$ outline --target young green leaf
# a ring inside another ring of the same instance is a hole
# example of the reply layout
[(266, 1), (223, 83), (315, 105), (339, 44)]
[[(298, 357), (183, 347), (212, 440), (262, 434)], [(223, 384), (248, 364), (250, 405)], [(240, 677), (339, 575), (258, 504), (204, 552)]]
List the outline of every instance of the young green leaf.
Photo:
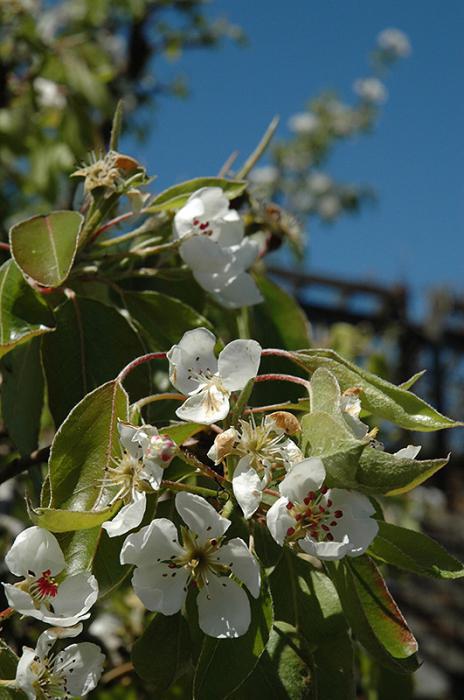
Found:
[(132, 660), (136, 673), (144, 680), (153, 685), (153, 692), (160, 693), (167, 690), (183, 673), (187, 671), (190, 663), (190, 640), (188, 627), (181, 613), (168, 616), (156, 614), (132, 648)]
[(71, 269), (77, 249), (83, 221), (83, 216), (77, 211), (56, 211), (46, 215), (39, 215), (20, 222), (12, 227), (9, 234), (12, 256), (23, 272), (39, 284), (50, 287), (57, 287), (65, 281)]
[(75, 531), (94, 528), (111, 519), (118, 509), (119, 504), (115, 504), (114, 506), (92, 511), (55, 509), (51, 508), (33, 508), (29, 504), (28, 511), (29, 515), (33, 523), (52, 532), (57, 533)]
[(387, 523), (379, 520), (379, 532), (369, 549), (370, 554), (379, 561), (416, 574), (445, 579), (455, 579), (464, 577), (464, 565), (450, 554), (437, 542), (425, 534)]
[(54, 319), (51, 311), (41, 296), (37, 294), (25, 280), (19, 269), (13, 260), (8, 260), (0, 268), (0, 358), (18, 345), (34, 337), (54, 330)]
[(144, 211), (147, 213), (153, 213), (167, 210), (176, 211), (184, 206), (191, 194), (204, 187), (220, 187), (228, 199), (234, 199), (241, 195), (245, 190), (247, 185), (246, 181), (237, 180), (237, 181), (214, 177), (200, 177), (182, 183), (166, 189), (155, 197)]
[(387, 381), (365, 370), (346, 360), (331, 349), (315, 349), (293, 353), (293, 357), (296, 363), (305, 368), (311, 373), (315, 372), (317, 368), (324, 367), (332, 372), (337, 379), (342, 391), (352, 387), (358, 387), (362, 389), (360, 397), (363, 408), (375, 415), (390, 421), (405, 429), (421, 431), (431, 431), (460, 426), (462, 424), (442, 415), (432, 407), (414, 394)]
[(330, 371), (323, 367), (316, 369), (311, 378), (310, 391), (310, 400), (311, 412), (324, 412), (342, 420), (342, 413), (340, 404), (341, 400), (341, 394), (338, 382), (334, 375)]
[(264, 303), (260, 304), (253, 309), (253, 314), (258, 330), (258, 339), (263, 343), (263, 347), (280, 347), (290, 350), (295, 350), (310, 346), (310, 328), (308, 320), (302, 309), (294, 298), (274, 282), (261, 275), (255, 278), (258, 287), (264, 299)]
[(425, 481), (449, 462), (449, 457), (440, 459), (428, 460), (420, 460), (400, 457), (368, 446), (363, 451), (360, 459), (356, 479), (359, 490), (374, 494), (398, 495), (409, 491)]

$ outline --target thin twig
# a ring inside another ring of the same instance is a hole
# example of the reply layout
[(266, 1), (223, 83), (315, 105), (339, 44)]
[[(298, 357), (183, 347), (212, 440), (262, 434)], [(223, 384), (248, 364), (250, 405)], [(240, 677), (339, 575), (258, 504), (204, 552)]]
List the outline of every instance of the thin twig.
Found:
[(272, 120), (259, 143), (240, 170), (236, 174), (236, 179), (244, 179), (262, 156), (273, 137), (279, 123), (279, 117), (275, 116)]
[(117, 377), (117, 381), (123, 382), (129, 373), (142, 364), (153, 360), (157, 360), (166, 359), (166, 352), (156, 352), (144, 355), (137, 358), (123, 368)]
[(107, 223), (98, 228), (95, 232), (90, 238), (90, 243), (93, 243), (100, 235), (114, 226), (118, 225), (128, 219), (134, 216), (134, 212), (130, 211), (120, 215), (107, 222)]
[(106, 684), (120, 677), (132, 672), (134, 669), (132, 662), (126, 662), (122, 664), (104, 674), (102, 678), (102, 683)]
[(29, 469), (34, 466), (48, 461), (50, 450), (50, 445), (32, 453), (28, 456), (17, 458), (3, 468), (0, 473), (0, 484), (1, 484)]
[(310, 383), (308, 380), (293, 375), (283, 374), (263, 374), (259, 375), (255, 378), (255, 382), (272, 381), (284, 381), (293, 383), (305, 386), (309, 391)]
[(238, 157), (239, 151), (235, 149), (230, 155), (224, 163), (220, 169), (218, 173), (218, 177), (226, 177), (230, 170), (230, 169)]

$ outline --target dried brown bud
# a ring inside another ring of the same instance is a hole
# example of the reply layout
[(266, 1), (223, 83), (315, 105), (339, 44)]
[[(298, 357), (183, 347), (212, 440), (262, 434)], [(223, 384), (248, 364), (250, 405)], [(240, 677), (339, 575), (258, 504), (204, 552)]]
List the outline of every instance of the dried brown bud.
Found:
[(301, 426), (297, 418), (292, 414), (286, 411), (277, 411), (272, 413), (268, 417), (268, 419), (273, 421), (278, 429), (282, 430), (288, 435), (293, 435), (301, 431)]
[(234, 428), (229, 428), (216, 436), (212, 447), (208, 453), (208, 455), (217, 465), (228, 455), (232, 452), (238, 437), (237, 432)]

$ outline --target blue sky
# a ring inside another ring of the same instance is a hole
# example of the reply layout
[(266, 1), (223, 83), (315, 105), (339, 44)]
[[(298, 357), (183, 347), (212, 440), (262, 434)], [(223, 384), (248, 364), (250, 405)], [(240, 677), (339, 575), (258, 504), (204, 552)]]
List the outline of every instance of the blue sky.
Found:
[(410, 283), (418, 299), (426, 287), (446, 285), (464, 293), (464, 253), (463, 232), (464, 210), (464, 90), (464, 3), (460, 0), (319, 0), (213, 0), (210, 11), (212, 15), (222, 14), (243, 27), (250, 38), (248, 48), (227, 45), (217, 52), (203, 51), (187, 54), (177, 66), (189, 78), (192, 94), (187, 101), (165, 100), (154, 116), (153, 131), (148, 143), (137, 149), (150, 171), (159, 174), (156, 189), (196, 176), (215, 174), (230, 152), (237, 148), (245, 158), (275, 113), (281, 116), (280, 134), (285, 135), (287, 119), (323, 88), (336, 88), (343, 98), (350, 99), (353, 79), (368, 73), (368, 55), (379, 31), (388, 26), (402, 28), (410, 37), (414, 51), (409, 58), (398, 63), (387, 81), (390, 97), (374, 133), (340, 146), (327, 170), (336, 177), (373, 185), (379, 196), (378, 205), (368, 206), (360, 216), (346, 217), (333, 226), (313, 226), (305, 267), (310, 270), (388, 282), (397, 281)]

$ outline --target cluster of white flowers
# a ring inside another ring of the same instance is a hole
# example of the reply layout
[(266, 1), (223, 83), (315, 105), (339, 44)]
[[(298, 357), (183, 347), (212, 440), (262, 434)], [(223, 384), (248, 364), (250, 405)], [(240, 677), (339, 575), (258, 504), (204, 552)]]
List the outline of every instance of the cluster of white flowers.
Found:
[(385, 85), (377, 77), (369, 77), (365, 78), (360, 78), (355, 81), (353, 86), (354, 92), (367, 102), (374, 104), (381, 104), (387, 101), (388, 93)]
[(180, 254), (185, 263), (190, 267), (197, 282), (223, 306), (229, 308), (239, 308), (260, 303), (263, 299), (254, 281), (247, 271), (259, 256), (260, 246), (259, 240), (250, 236), (245, 237), (244, 225), (237, 211), (230, 208), (229, 201), (220, 187), (206, 187), (198, 190), (191, 195), (185, 205), (177, 213), (174, 219), (174, 235), (181, 240)]
[(393, 58), (400, 58), (409, 56), (411, 52), (411, 45), (408, 36), (402, 31), (396, 28), (386, 28), (378, 34), (377, 42), (379, 47)]

